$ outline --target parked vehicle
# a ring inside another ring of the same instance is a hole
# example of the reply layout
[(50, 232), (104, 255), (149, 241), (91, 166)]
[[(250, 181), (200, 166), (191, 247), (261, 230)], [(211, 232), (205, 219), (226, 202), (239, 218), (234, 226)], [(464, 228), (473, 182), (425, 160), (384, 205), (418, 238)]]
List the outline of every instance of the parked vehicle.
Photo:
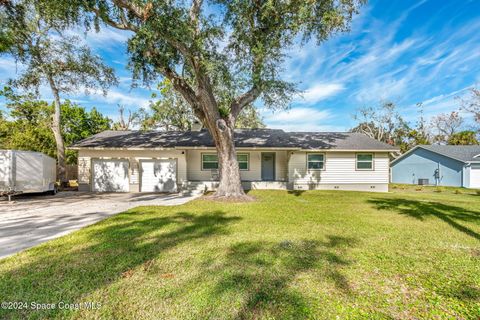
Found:
[(0, 150), (0, 196), (9, 196), (9, 200), (12, 195), (23, 193), (35, 193), (48, 192), (51, 194), (57, 194), (56, 177), (56, 160), (40, 152), (11, 150)]

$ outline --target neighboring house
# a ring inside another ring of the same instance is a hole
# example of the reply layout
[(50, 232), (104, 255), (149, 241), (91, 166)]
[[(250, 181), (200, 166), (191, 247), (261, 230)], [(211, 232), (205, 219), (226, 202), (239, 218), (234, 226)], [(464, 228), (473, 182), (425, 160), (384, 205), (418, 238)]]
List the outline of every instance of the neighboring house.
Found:
[[(358, 133), (330, 133), (286, 132), (282, 130), (262, 129), (242, 129), (235, 131), (235, 141), (242, 182), (245, 189), (293, 189), (297, 190), (318, 189), (333, 189), (375, 191), (388, 191), (389, 175), (389, 153), (398, 151), (398, 149)], [(70, 149), (78, 150), (78, 169), (79, 189), (86, 191), (147, 192), (173, 192), (187, 190), (212, 190), (218, 183), (218, 165), (217, 156), (213, 141), (207, 130), (181, 132), (139, 131), (106, 131), (87, 138), (73, 145)]]
[(462, 146), (440, 145), (422, 145), (413, 148), (395, 160), (391, 162), (392, 176), (392, 183), (415, 184), (423, 184), (472, 188), (480, 188), (480, 146)]

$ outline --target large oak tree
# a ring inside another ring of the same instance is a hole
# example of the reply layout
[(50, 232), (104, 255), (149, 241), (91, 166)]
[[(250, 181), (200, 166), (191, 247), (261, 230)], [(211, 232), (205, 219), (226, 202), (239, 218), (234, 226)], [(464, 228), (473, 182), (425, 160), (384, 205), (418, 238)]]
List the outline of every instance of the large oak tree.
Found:
[(336, 33), (348, 30), (350, 21), (364, 0), (193, 0), (189, 1), (141, 0), (72, 0), (68, 1), (44, 0), (35, 2), (45, 17), (98, 28), (105, 25), (133, 33), (128, 42), (130, 65), (135, 79), (141, 79), (147, 83), (160, 77), (167, 78), (188, 103), (197, 117), (211, 133), (218, 153), (220, 181), (216, 197), (244, 197), (244, 192), (241, 186), (239, 170), (234, 145), (234, 133), (235, 123), (242, 109), (260, 99), (266, 108), (286, 107), (295, 90), (295, 85), (281, 79), (282, 65), (287, 51), (297, 44), (301, 45), (312, 39), (320, 43)]

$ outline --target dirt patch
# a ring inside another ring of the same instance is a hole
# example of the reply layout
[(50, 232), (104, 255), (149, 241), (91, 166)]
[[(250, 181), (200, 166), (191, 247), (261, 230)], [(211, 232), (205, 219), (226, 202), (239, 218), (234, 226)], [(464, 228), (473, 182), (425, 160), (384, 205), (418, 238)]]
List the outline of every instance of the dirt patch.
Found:
[(202, 197), (201, 199), (209, 201), (221, 202), (226, 203), (245, 203), (254, 202), (258, 200), (256, 198), (252, 196), (246, 195), (239, 197), (215, 196), (217, 195), (211, 194), (213, 195), (207, 195)]

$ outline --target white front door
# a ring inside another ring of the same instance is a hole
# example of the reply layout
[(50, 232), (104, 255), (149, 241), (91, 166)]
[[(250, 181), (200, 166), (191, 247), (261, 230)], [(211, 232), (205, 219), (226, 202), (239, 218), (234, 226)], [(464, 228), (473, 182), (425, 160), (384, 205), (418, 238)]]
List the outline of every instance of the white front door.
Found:
[(480, 164), (472, 164), (470, 170), (470, 188), (480, 188)]
[(176, 159), (166, 159), (164, 160), (141, 160), (141, 192), (177, 192), (176, 173)]
[(93, 183), (92, 190), (96, 192), (129, 192), (129, 184), (128, 169), (129, 165), (128, 160), (102, 160), (92, 160), (92, 171)]

